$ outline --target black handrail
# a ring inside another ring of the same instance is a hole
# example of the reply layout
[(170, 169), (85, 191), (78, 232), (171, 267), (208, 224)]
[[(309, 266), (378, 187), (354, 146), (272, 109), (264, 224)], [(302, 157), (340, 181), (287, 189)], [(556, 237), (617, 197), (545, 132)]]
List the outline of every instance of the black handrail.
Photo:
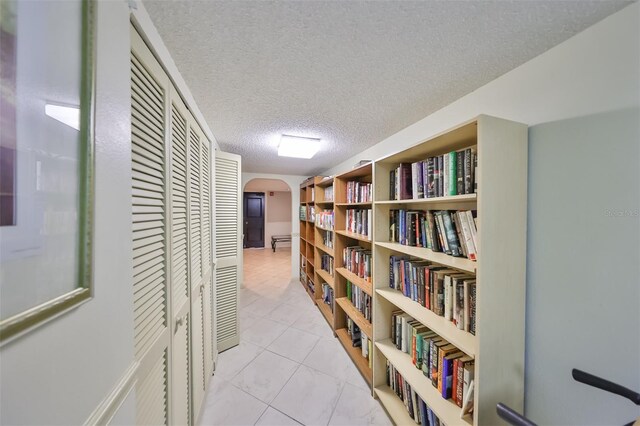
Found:
[(498, 416), (504, 420), (511, 425), (516, 426), (538, 426), (528, 419), (513, 410), (502, 403), (498, 403), (496, 407), (497, 412)]
[(640, 394), (632, 390), (617, 384), (577, 369), (572, 369), (572, 376), (576, 381), (619, 395), (628, 399), (637, 405), (640, 405)]

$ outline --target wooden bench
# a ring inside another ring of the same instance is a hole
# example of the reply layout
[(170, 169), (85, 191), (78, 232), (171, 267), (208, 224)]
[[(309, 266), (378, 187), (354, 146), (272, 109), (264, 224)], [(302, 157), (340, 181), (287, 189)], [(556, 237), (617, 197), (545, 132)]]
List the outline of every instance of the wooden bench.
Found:
[(276, 244), (279, 242), (291, 242), (291, 235), (273, 235), (271, 238), (271, 246), (274, 253), (276, 250)]

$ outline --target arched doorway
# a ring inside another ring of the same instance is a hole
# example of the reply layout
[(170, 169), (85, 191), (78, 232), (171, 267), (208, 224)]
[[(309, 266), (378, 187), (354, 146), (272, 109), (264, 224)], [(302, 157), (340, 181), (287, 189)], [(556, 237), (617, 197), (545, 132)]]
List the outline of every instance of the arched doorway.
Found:
[(243, 285), (248, 283), (267, 282), (272, 286), (278, 281), (289, 282), (291, 275), (291, 255), (292, 247), (291, 236), (292, 232), (293, 208), (292, 190), (289, 184), (281, 179), (261, 178), (254, 178), (245, 183), (243, 190), (243, 213), (244, 281)]

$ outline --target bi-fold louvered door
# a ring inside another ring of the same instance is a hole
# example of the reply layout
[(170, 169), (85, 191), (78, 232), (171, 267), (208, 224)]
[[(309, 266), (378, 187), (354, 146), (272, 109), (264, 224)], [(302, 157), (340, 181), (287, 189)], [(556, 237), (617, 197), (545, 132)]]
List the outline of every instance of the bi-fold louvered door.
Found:
[(241, 156), (222, 152), (216, 152), (215, 159), (215, 208), (216, 218), (215, 222), (216, 242), (216, 332), (218, 351), (223, 351), (238, 344), (239, 340), (238, 305), (239, 286), (242, 276), (241, 225), (240, 200), (241, 200), (240, 185)]
[(173, 88), (171, 92), (171, 134), (170, 173), (171, 191), (171, 281), (172, 315), (174, 327), (172, 346), (172, 424), (189, 424), (191, 420), (190, 406), (191, 402), (190, 380), (191, 372), (190, 330), (192, 325), (192, 317), (190, 307), (189, 276), (189, 235), (190, 203), (188, 155), (189, 112)]
[(210, 143), (185, 105), (164, 71), (136, 31), (132, 28), (131, 74), (132, 94), (132, 176), (134, 308), (135, 312), (135, 342), (136, 356), (140, 364), (136, 389), (136, 424), (191, 424), (196, 421), (213, 368), (213, 360), (217, 350), (213, 343), (212, 288), (214, 280), (212, 263), (212, 167)]
[(168, 119), (166, 102), (168, 86), (168, 78), (148, 50), (136, 32), (132, 31), (131, 73), (132, 179), (134, 321), (134, 336), (135, 352), (139, 365), (136, 393), (137, 404), (136, 423), (142, 425), (168, 424), (169, 398), (170, 326), (169, 322), (168, 253), (166, 162), (165, 139)]

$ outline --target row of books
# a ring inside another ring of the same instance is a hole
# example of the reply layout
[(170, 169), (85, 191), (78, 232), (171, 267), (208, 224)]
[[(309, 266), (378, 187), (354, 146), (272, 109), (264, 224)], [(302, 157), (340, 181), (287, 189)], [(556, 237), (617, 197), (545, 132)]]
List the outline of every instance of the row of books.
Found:
[(334, 189), (333, 185), (324, 188), (324, 201), (328, 201), (327, 202), (335, 200), (334, 199)]
[(391, 200), (419, 199), (470, 194), (477, 192), (477, 156), (475, 147), (454, 151), (441, 155), (428, 158), (422, 161), (411, 163), (402, 163), (395, 169), (390, 172), (390, 191), (389, 196)]
[(401, 256), (390, 256), (389, 271), (390, 275), (389, 286), (401, 292), (407, 297), (456, 325), (458, 329), (463, 330), (475, 335), (476, 329), (476, 279), (474, 275), (418, 259), (411, 259)]
[(333, 288), (328, 284), (323, 282), (322, 287), (322, 302), (330, 306), (332, 314), (334, 311), (334, 293)]
[(324, 210), (319, 212), (315, 216), (315, 220), (316, 226), (324, 229), (333, 230), (334, 226), (334, 210)]
[(371, 322), (372, 316), (372, 298), (369, 294), (365, 293), (362, 289), (347, 280), (346, 283), (346, 296), (350, 301), (355, 308), (364, 316), (367, 321)]
[(334, 269), (334, 261), (333, 257), (327, 254), (322, 254), (321, 257), (320, 261), (321, 265), (321, 269), (325, 271), (331, 275), (333, 275)]
[(415, 392), (411, 386), (388, 360), (386, 362), (386, 383), (395, 393), (404, 404), (411, 418), (418, 424), (422, 426), (444, 426), (444, 424), (430, 408), (420, 396)]
[(372, 272), (372, 255), (371, 251), (361, 247), (362, 246), (351, 246), (343, 248), (343, 264), (346, 269), (369, 282), (371, 282)]
[(309, 276), (307, 279), (307, 287), (312, 294), (315, 294), (315, 286), (313, 281)]
[(315, 207), (311, 205), (312, 206), (307, 206), (308, 210), (307, 216), (309, 221), (313, 223), (315, 219)]
[(445, 399), (450, 399), (460, 407), (465, 405), (464, 410), (469, 410), (468, 403), (472, 402), (472, 392), (471, 383), (474, 377), (474, 359), (460, 350), (445, 339), (429, 329), (421, 323), (402, 311), (394, 311), (392, 315), (392, 321), (391, 325), (392, 339), (397, 349), (410, 355), (413, 363), (416, 368), (422, 371), (434, 387), (438, 389), (438, 393)]
[(373, 220), (372, 215), (372, 209), (348, 209), (346, 212), (346, 231), (363, 235), (370, 238), (372, 235)]
[(307, 217), (307, 209), (305, 205), (301, 205), (299, 209), (299, 219), (305, 221), (306, 221)]
[(349, 317), (345, 315), (346, 317), (347, 332), (352, 342), (352, 347), (360, 347), (362, 352), (363, 357), (368, 360), (369, 367), (372, 368), (372, 363), (373, 343), (364, 332), (363, 334), (360, 329), (356, 323)]
[(372, 202), (373, 195), (371, 183), (363, 182), (351, 181), (347, 183), (347, 203), (365, 203)]
[(333, 233), (331, 232), (324, 232), (322, 236), (323, 243), (326, 247), (331, 248), (333, 248)]
[(442, 252), (457, 257), (464, 257), (476, 261), (478, 257), (478, 243), (477, 220), (474, 216), (474, 211), (468, 210), (455, 211), (441, 210), (442, 211), (393, 209), (389, 213), (390, 224), (389, 229), (389, 241), (409, 246), (424, 247), (437, 252)]

